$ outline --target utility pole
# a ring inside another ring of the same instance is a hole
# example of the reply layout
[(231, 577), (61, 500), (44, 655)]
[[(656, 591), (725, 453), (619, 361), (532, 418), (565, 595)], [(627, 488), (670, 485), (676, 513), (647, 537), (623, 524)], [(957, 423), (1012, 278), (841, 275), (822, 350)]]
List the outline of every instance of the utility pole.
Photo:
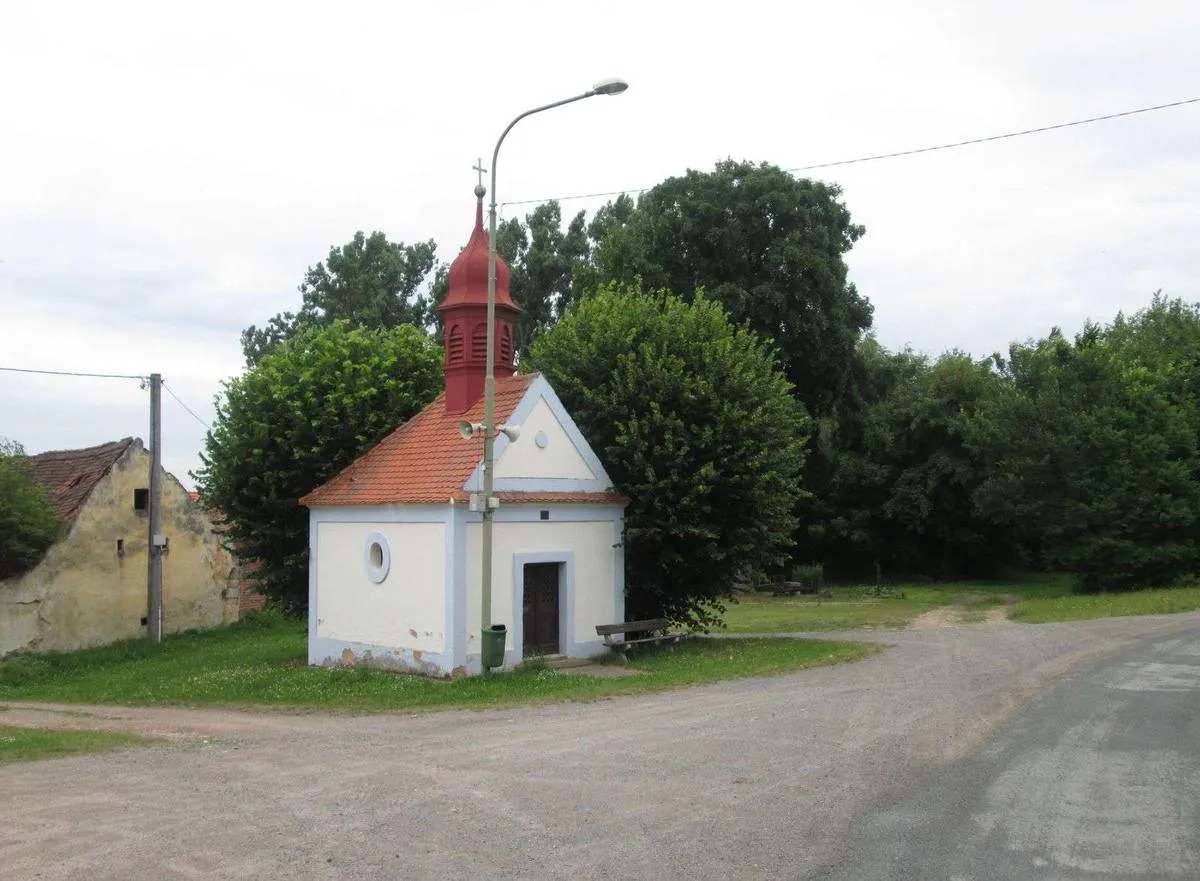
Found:
[(151, 455), (148, 508), (149, 532), (148, 557), (148, 634), (152, 642), (160, 643), (162, 636), (162, 554), (165, 541), (161, 527), (161, 373), (152, 373), (149, 378), (151, 398), (150, 407), (150, 433)]
[[(483, 489), (481, 603), (482, 645), (489, 640), (488, 631), (495, 631), (491, 625), (491, 609), (493, 574), (493, 528), (495, 511), (491, 503), (494, 485), (495, 397), (495, 318), (497, 251), (497, 173), (498, 153), (507, 135), (517, 123), (528, 116), (598, 95), (617, 95), (629, 88), (624, 80), (611, 79), (599, 82), (587, 92), (528, 110), (515, 117), (502, 132), (494, 147), (491, 168), (491, 198), (489, 208), (486, 356), (485, 378), (484, 455), (482, 466)], [(481, 174), (475, 195), (481, 200), (487, 191), (482, 185), (483, 166), (481, 158), (475, 169)], [(486, 654), (481, 653), (482, 671), (487, 672)], [(501, 663), (504, 649), (504, 637), (499, 642)], [(504, 625), (498, 625), (496, 629), (504, 633)]]

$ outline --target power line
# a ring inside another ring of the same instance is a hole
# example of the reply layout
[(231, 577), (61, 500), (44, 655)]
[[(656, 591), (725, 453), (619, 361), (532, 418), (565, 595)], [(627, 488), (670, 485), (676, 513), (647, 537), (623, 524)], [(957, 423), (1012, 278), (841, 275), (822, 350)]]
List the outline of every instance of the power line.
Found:
[[(789, 173), (809, 171), (894, 158), (951, 149), (1089, 124), (1193, 104), (1200, 103), (1200, 96), (1177, 101), (1076, 120), (936, 145), (864, 156), (785, 169)], [(646, 192), (650, 187), (640, 187), (628, 189), (536, 199), (519, 200), (500, 203), (502, 207), (557, 201), (568, 201), (616, 196), (626, 194)]]
[(0, 367), (0, 371), (30, 374), (50, 375), (79, 377), (125, 379), (134, 379), (144, 381), (148, 378), (143, 375), (131, 375), (62, 371), (5, 367)]
[(948, 149), (1035, 134), (1161, 110), (1200, 102), (1200, 96), (1173, 102), (1061, 123), (1042, 126), (1034, 128), (965, 140), (952, 143), (918, 148), (788, 169), (789, 172), (812, 170), (899, 157)]
[(164, 381), (162, 387), (179, 405), (207, 430), (211, 430), (211, 426), (207, 423), (182, 401)]
[[(86, 372), (45, 370), (8, 367), (0, 367), (0, 371), (29, 374), (95, 378), (128, 379), (140, 380), (144, 383), (150, 378), (146, 375), (113, 374)], [(167, 384), (163, 381), (162, 386), (173, 399), (189, 414), (206, 429), (211, 430), (211, 426), (200, 417), (185, 403), (179, 398)]]

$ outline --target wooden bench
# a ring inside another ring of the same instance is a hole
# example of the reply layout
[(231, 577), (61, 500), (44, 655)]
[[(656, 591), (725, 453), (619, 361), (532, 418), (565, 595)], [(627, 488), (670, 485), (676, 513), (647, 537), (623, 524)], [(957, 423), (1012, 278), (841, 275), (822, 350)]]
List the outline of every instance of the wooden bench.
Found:
[[(678, 642), (689, 634), (682, 632), (670, 632), (668, 619), (648, 619), (644, 620), (595, 626), (597, 634), (603, 637), (605, 645), (616, 652), (623, 654), (628, 647), (637, 644), (665, 642)], [(634, 634), (647, 634), (634, 638), (629, 638)]]

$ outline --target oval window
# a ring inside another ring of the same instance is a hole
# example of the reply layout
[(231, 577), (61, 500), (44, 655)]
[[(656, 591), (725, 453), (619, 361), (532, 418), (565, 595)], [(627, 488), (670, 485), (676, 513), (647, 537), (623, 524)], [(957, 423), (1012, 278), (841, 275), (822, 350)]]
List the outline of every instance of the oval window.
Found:
[(365, 566), (367, 575), (370, 581), (376, 584), (382, 583), (387, 577), (390, 567), (390, 550), (386, 539), (381, 533), (371, 533), (366, 540), (366, 553)]

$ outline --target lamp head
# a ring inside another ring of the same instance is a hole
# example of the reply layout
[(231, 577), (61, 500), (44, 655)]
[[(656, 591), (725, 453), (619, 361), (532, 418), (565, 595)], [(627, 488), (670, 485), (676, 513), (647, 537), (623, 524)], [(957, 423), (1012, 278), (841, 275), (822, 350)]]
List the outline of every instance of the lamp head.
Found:
[(615, 95), (624, 92), (628, 87), (628, 83), (622, 79), (614, 78), (599, 81), (593, 86), (592, 93), (603, 95)]

